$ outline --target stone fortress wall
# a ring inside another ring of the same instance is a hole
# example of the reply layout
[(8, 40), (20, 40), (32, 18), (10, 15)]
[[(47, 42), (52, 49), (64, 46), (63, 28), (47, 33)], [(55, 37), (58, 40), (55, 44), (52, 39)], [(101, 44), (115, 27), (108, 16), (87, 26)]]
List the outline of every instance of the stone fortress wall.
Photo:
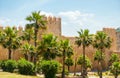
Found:
[[(45, 17), (47, 18), (43, 18), (47, 21), (47, 25), (46, 23), (47, 29), (45, 30), (40, 30), (39, 32), (39, 36), (38, 36), (40, 40), (42, 38), (40, 38), (41, 36), (40, 35), (42, 34), (41, 32), (47, 33), (51, 33), (57, 36), (61, 39), (69, 39), (74, 51), (73, 60), (74, 60), (80, 56), (81, 53), (82, 55), (82, 47), (77, 48), (79, 47), (76, 45), (75, 44), (75, 37), (66, 37), (61, 35), (61, 18), (51, 17)], [(108, 61), (110, 57), (110, 55), (114, 52), (118, 54), (119, 56), (120, 54), (120, 52), (118, 52), (117, 47), (118, 49), (117, 44), (117, 38), (115, 29), (111, 28), (103, 28), (103, 31), (111, 37), (113, 42), (112, 41), (112, 45), (110, 49), (106, 49), (105, 53), (106, 57), (105, 62), (103, 65), (103, 67), (107, 67), (108, 65)], [(96, 69), (98, 65), (97, 62), (94, 61), (94, 54), (96, 50), (96, 48), (95, 50), (92, 46), (88, 46), (90, 47), (86, 48), (86, 55), (89, 57), (93, 64), (92, 65), (93, 69)], [(0, 60), (4, 60), (7, 59), (8, 56), (7, 49), (4, 49), (1, 45), (0, 47)], [(19, 60), (21, 56), (23, 56), (21, 52), (19, 51), (21, 50), (15, 50), (12, 54), (12, 59), (18, 60), (18, 58)], [(22, 35), (23, 28), (22, 27), (18, 27), (18, 31), (19, 29), (18, 34), (21, 35)], [(81, 70), (80, 69), (80, 67), (78, 64), (77, 66), (77, 71)], [(72, 71), (74, 71), (74, 66), (73, 66), (69, 69)], [(3, 28), (4, 27), (0, 26), (0, 30), (3, 30)], [(61, 58), (60, 60), (59, 58), (58, 61), (62, 62)]]

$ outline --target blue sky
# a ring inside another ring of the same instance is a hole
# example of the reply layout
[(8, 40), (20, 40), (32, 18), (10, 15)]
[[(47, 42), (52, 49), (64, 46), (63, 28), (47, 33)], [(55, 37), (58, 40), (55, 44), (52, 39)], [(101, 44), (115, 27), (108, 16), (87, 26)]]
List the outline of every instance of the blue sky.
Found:
[(3, 26), (19, 26), (19, 25), (24, 27), (25, 24), (28, 23), (25, 19), (26, 17), (27, 16), (31, 14), (31, 12), (36, 11), (42, 10), (41, 11), (42, 14), (46, 14), (48, 17), (49, 15), (52, 16), (61, 17), (62, 19), (62, 35), (69, 36), (75, 36), (77, 35), (77, 31), (81, 29), (89, 29), (91, 33), (94, 33), (99, 30), (102, 30), (103, 27), (109, 27), (116, 28), (120, 27), (120, 0), (0, 0), (0, 25)]

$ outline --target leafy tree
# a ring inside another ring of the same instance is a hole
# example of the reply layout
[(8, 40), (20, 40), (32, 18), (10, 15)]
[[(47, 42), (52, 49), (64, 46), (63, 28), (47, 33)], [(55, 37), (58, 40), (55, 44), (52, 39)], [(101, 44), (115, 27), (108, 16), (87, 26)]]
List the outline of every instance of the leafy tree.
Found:
[(110, 72), (115, 76), (113, 77), (118, 78), (118, 76), (120, 73), (120, 62), (113, 62), (111, 67)]
[(32, 61), (32, 57), (34, 53), (35, 49), (35, 47), (30, 44), (26, 43), (22, 46), (22, 51), (24, 55), (26, 60)]
[[(85, 58), (86, 56), (85, 63), (85, 69), (88, 70), (86, 69), (91, 68), (92, 65), (90, 60), (86, 55)], [(77, 62), (79, 66), (80, 65), (81, 65), (81, 69), (83, 69), (83, 61), (84, 63), (83, 59), (83, 55), (79, 55), (81, 56), (79, 57)], [(83, 71), (82, 70), (82, 72), (83, 72)]]
[[(99, 55), (101, 55), (100, 58), (104, 57), (103, 56), (103, 53), (106, 48), (110, 48), (111, 44), (111, 40), (109, 36), (106, 36), (108, 35), (103, 32), (97, 32), (97, 34), (95, 36), (93, 43), (93, 47), (97, 48), (101, 54)], [(100, 60), (100, 66), (98, 67), (101, 67), (100, 70), (100, 78), (102, 78), (102, 64), (102, 60)]]
[(3, 47), (8, 49), (8, 59), (11, 59), (11, 56), (12, 50), (18, 49), (20, 47), (21, 43), (20, 37), (17, 35), (17, 30), (13, 28), (9, 27), (8, 27), (4, 29), (3, 32), (1, 30), (0, 34), (0, 43)]
[[(44, 19), (44, 15), (40, 15), (40, 11), (36, 12), (32, 12), (32, 15), (31, 15), (27, 17), (26, 18), (27, 22), (28, 21), (32, 23), (26, 25), (29, 27), (30, 26), (31, 28), (31, 25), (34, 29), (34, 46), (37, 47), (37, 39), (39, 38), (37, 38), (39, 30), (40, 27), (41, 29), (45, 28), (46, 22)], [(34, 59), (34, 63), (36, 63), (36, 59), (38, 54), (37, 53), (38, 52), (34, 52), (37, 54), (35, 54)]]
[[(104, 56), (105, 56), (103, 52), (102, 57), (101, 56), (101, 51), (97, 50), (95, 53), (94, 58), (95, 61), (98, 61), (98, 66), (100, 66), (100, 61), (103, 61), (104, 60)], [(98, 67), (97, 69), (98, 73), (98, 75), (100, 75), (100, 71)]]
[(43, 58), (43, 59), (47, 60), (51, 60), (56, 58), (56, 57), (59, 53), (59, 48), (58, 50), (59, 47), (58, 46), (57, 37), (52, 34), (46, 34), (44, 35), (43, 35), (42, 39), (39, 45), (38, 44), (38, 48), (39, 54), (42, 54)]
[(73, 64), (73, 61), (71, 57), (70, 58), (66, 58), (65, 61), (65, 65), (69, 66), (68, 67), (68, 73), (70, 70), (70, 66), (74, 65)]
[(83, 78), (86, 78), (84, 77), (88, 74), (86, 74), (86, 70), (85, 67), (86, 69), (85, 65), (86, 67), (85, 62), (85, 48), (89, 46), (91, 43), (92, 45), (92, 36), (93, 35), (89, 34), (89, 30), (88, 29), (82, 30), (82, 28), (79, 32), (78, 30), (79, 37), (76, 37), (76, 41), (75, 42), (78, 46), (78, 47), (82, 46), (83, 50), (83, 62), (82, 66), (83, 64), (82, 68), (83, 67), (82, 71), (83, 73), (82, 74)]
[(113, 62), (117, 62), (120, 61), (120, 59), (118, 55), (118, 54), (113, 53), (110, 58), (109, 62), (110, 66)]
[(63, 63), (62, 74), (62, 78), (65, 78), (65, 60), (66, 56), (71, 56), (72, 53), (73, 55), (73, 50), (71, 46), (70, 45), (69, 40), (61, 40), (60, 43), (60, 50), (62, 53), (62, 59)]

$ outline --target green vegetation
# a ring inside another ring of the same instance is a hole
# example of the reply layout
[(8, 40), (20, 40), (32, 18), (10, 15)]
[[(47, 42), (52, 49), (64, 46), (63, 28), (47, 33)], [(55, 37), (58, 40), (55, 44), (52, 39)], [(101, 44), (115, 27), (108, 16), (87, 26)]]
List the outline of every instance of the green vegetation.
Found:
[(73, 58), (66, 58), (65, 60), (65, 64), (68, 68), (68, 74), (70, 70), (70, 66), (73, 66), (73, 62), (74, 63), (72, 59)]
[(100, 76), (100, 72), (99, 68), (100, 64), (100, 61), (104, 61), (105, 55), (106, 54), (102, 53), (102, 58), (101, 56), (101, 52), (98, 50), (97, 50), (94, 55), (94, 61), (98, 61), (97, 62), (99, 66), (97, 68), (98, 75)]
[[(86, 56), (85, 63), (85, 67), (86, 71), (87, 69), (92, 67), (92, 65), (90, 60), (86, 55), (85, 58)], [(81, 66), (82, 69), (83, 67), (82, 68), (83, 64), (84, 61), (83, 60), (83, 55), (79, 55), (81, 56), (79, 57), (77, 62), (79, 66), (80, 64)], [(87, 74), (87, 71), (86, 72)]]
[(35, 68), (34, 64), (22, 58), (22, 60), (21, 58), (18, 62), (18, 71), (20, 74), (27, 75), (35, 75)]
[[(34, 75), (37, 73), (43, 73), (45, 76), (45, 78), (55, 78), (58, 71), (62, 74), (61, 77), (64, 78), (65, 78), (66, 73), (69, 74), (70, 68), (70, 66), (75, 65), (75, 70), (76, 68), (77, 62), (81, 67), (82, 69), (81, 74), (83, 78), (85, 78), (86, 77), (88, 72), (87, 71), (88, 68), (92, 68), (91, 65), (92, 65), (90, 60), (86, 55), (86, 49), (91, 45), (96, 49), (94, 57), (94, 61), (97, 61), (100, 69), (98, 69), (98, 74), (100, 78), (102, 78), (102, 74), (103, 69), (102, 67), (102, 63), (106, 57), (105, 56), (105, 49), (109, 49), (111, 45), (112, 42), (109, 36), (103, 32), (97, 32), (95, 35), (89, 34), (89, 30), (87, 29), (78, 31), (78, 35), (80, 36), (76, 37), (76, 38), (75, 42), (78, 47), (82, 47), (83, 51), (81, 56), (80, 54), (80, 57), (75, 56), (75, 62), (72, 58), (73, 53), (74, 55), (73, 49), (71, 45), (69, 40), (65, 39), (61, 40), (59, 40), (57, 36), (55, 36), (52, 34), (43, 34), (41, 37), (42, 32), (40, 33), (38, 33), (40, 29), (46, 29), (46, 26), (45, 26), (47, 22), (44, 20), (44, 16), (39, 14), (41, 13), (38, 11), (39, 12), (34, 12), (29, 16), (25, 19), (31, 23), (27, 24), (26, 25), (25, 30), (24, 30), (22, 35), (19, 35), (17, 30), (15, 28), (9, 27), (6, 28), (1, 31), (0, 32), (0, 45), (1, 45), (8, 50), (8, 60), (0, 61), (0, 68), (2, 68), (4, 72), (5, 71), (10, 72), (14, 72), (14, 69), (18, 69), (18, 73), (26, 75)], [(115, 77), (116, 78), (117, 78), (120, 73), (120, 59), (118, 55), (116, 54), (112, 54), (110, 59), (109, 60), (110, 71)], [(24, 56), (25, 57), (21, 59), (17, 61), (17, 62), (13, 60), (9, 60), (13, 58), (12, 52), (17, 49), (19, 49)], [(14, 76), (0, 76), (2, 78), (6, 77), (7, 78), (16, 78), (16, 76), (18, 76), (17, 78), (36, 78), (38, 77), (29, 76), (29, 77), (15, 74), (11, 74)], [(60, 71), (60, 63), (54, 61), (58, 56), (60, 56), (62, 63), (62, 67)], [(108, 72), (103, 73), (103, 75), (106, 74), (104, 75), (108, 74)], [(67, 71), (65, 65), (66, 65), (68, 69)], [(38, 39), (38, 35), (40, 39), (39, 41)], [(1, 75), (1, 71), (0, 73)]]
[(57, 37), (51, 34), (46, 34), (44, 35), (43, 35), (42, 39), (40, 43), (40, 45), (39, 43), (37, 50), (38, 48), (38, 53), (41, 54), (44, 60), (50, 60), (55, 59), (58, 54), (59, 56), (59, 49), (57, 39)]
[(84, 78), (87, 76), (85, 65), (85, 48), (89, 46), (91, 43), (92, 45), (92, 36), (93, 35), (89, 34), (89, 30), (85, 29), (87, 30), (82, 30), (78, 31), (79, 37), (76, 37), (76, 41), (75, 41), (79, 48), (81, 45), (83, 49), (83, 61), (82, 68), (83, 66), (82, 73), (81, 73), (83, 77)]
[(32, 76), (27, 75), (26, 77), (26, 75), (22, 75), (15, 73), (2, 72), (0, 72), (0, 78), (40, 78), (42, 77)]
[(112, 63), (112, 65), (110, 71), (114, 76), (116, 78), (118, 78), (118, 76), (120, 73), (120, 62), (116, 62)]
[(99, 57), (100, 55), (99, 60), (100, 73), (99, 74), (100, 78), (102, 78), (102, 69), (103, 71), (102, 64), (103, 58), (103, 54), (106, 48), (110, 48), (112, 40), (111, 42), (111, 40), (109, 36), (106, 36), (108, 35), (103, 32), (97, 32), (97, 33), (94, 38), (93, 45), (93, 47), (99, 50), (98, 53), (99, 51)]
[[(41, 29), (45, 29), (46, 28), (45, 24), (46, 26), (46, 21), (42, 19), (44, 19), (44, 15), (40, 15), (40, 11), (36, 12), (32, 12), (32, 15), (31, 15), (27, 17), (26, 16), (26, 20), (30, 22), (31, 23), (26, 25), (28, 26), (25, 28), (33, 28), (34, 32), (34, 44), (35, 48), (37, 48), (38, 34), (39, 30)], [(36, 63), (38, 55), (39, 55), (37, 51), (35, 51), (34, 54), (34, 63)]]
[(13, 60), (4, 60), (6, 61), (2, 61), (0, 67), (1, 65), (2, 70), (6, 72), (11, 72), (12, 73), (13, 72), (16, 67), (17, 69), (17, 62)]
[(112, 63), (115, 62), (119, 62), (120, 60), (120, 58), (117, 54), (113, 53), (110, 58), (109, 61), (109, 65), (110, 67)]
[(41, 66), (42, 72), (44, 73), (45, 77), (46, 78), (56, 78), (56, 74), (58, 71), (60, 67), (60, 64), (58, 62), (54, 61), (44, 61), (46, 60), (42, 61)]
[(11, 59), (11, 54), (13, 49), (14, 50), (20, 47), (21, 43), (19, 42), (21, 42), (19, 37), (17, 33), (17, 30), (15, 28), (7, 27), (8, 28), (4, 29), (3, 33), (1, 30), (0, 33), (0, 43), (3, 47), (8, 49), (8, 59)]
[(69, 40), (61, 40), (60, 43), (60, 50), (62, 53), (62, 59), (63, 63), (62, 72), (62, 78), (65, 78), (65, 59), (67, 56), (71, 56), (72, 53), (73, 55), (73, 50), (70, 44)]
[(26, 43), (23, 45), (22, 44), (21, 50), (24, 55), (25, 59), (31, 61), (32, 61), (32, 58), (34, 53), (35, 47), (33, 45)]

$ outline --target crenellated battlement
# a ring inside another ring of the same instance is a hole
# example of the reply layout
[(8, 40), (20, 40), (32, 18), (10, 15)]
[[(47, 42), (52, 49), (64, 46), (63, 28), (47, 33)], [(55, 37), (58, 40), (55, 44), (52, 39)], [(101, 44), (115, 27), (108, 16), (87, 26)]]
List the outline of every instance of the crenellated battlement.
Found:
[[(13, 27), (15, 30), (22, 31), (24, 30), (24, 27), (20, 26), (19, 27), (15, 26)], [(2, 27), (4, 26), (0, 26), (0, 30), (4, 30), (4, 29), (9, 27), (10, 26)]]
[(52, 24), (50, 23), (56, 23), (54, 22), (58, 23), (56, 22), (61, 22), (61, 18), (60, 17), (56, 18), (57, 17), (48, 16), (50, 17), (45, 17), (45, 19), (48, 23)]
[[(43, 20), (47, 21), (46, 25), (47, 29), (46, 31), (47, 33), (51, 33), (51, 32), (56, 35), (61, 35), (61, 18), (59, 17), (54, 17), (50, 16), (48, 17), (44, 17)], [(14, 26), (13, 28), (17, 30), (18, 30), (18, 32), (24, 31), (25, 28), (22, 26)], [(6, 27), (0, 26), (0, 30), (2, 31), (3, 30), (7, 27), (8, 27), (7, 25)], [(40, 32), (42, 32), (41, 30)]]
[(103, 28), (103, 30), (109, 31), (114, 30), (116, 29), (114, 28)]
[[(46, 20), (48, 25), (46, 26), (52, 25), (50, 24), (55, 24), (53, 25), (61, 23), (61, 18), (60, 17), (56, 17), (48, 16), (49, 17), (44, 17), (43, 20)], [(19, 30), (22, 31), (24, 30), (24, 27), (22, 26), (14, 26), (13, 28), (19, 31)], [(4, 26), (0, 26), (0, 30), (2, 30), (6, 28), (7, 27), (9, 26), (3, 27)]]

